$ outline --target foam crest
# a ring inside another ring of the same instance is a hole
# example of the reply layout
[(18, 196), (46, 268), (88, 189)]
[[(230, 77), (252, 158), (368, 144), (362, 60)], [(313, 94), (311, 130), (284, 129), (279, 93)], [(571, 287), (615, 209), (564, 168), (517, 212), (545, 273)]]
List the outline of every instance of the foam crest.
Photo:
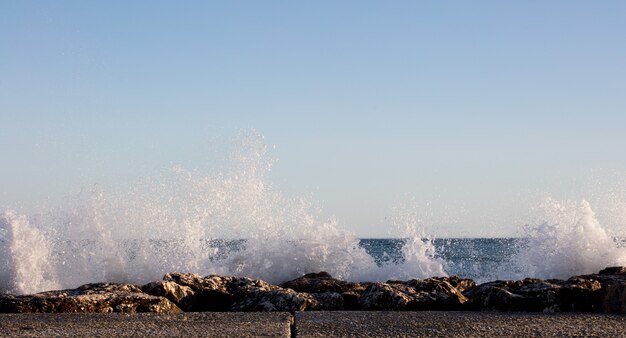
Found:
[(616, 241), (598, 221), (594, 212), (587, 200), (578, 203), (568, 202), (560, 202), (553, 199), (547, 199), (542, 206), (545, 216), (545, 221), (535, 226), (528, 226), (526, 230), (528, 239), (513, 259), (522, 275), (547, 278), (565, 278), (580, 274), (594, 273), (607, 266), (626, 265), (626, 248), (620, 247)]
[[(8, 212), (0, 219), (3, 235), (1, 255), (5, 269), (1, 279), (3, 290), (19, 293), (29, 293), (55, 288), (70, 288), (93, 282), (129, 282), (138, 284), (160, 279), (165, 273), (174, 271), (245, 276), (280, 282), (311, 272), (326, 271), (338, 278), (349, 280), (384, 280), (388, 278), (417, 278), (444, 274), (441, 261), (434, 259), (432, 244), (422, 241), (416, 232), (404, 234), (410, 239), (404, 245), (405, 260), (399, 263), (389, 262), (380, 266), (361, 246), (355, 235), (339, 226), (336, 220), (322, 219), (318, 205), (308, 197), (286, 196), (273, 188), (267, 177), (274, 161), (267, 154), (267, 147), (257, 132), (247, 132), (241, 136), (224, 170), (209, 173), (177, 167), (157, 175), (147, 177), (126, 191), (112, 192), (94, 186), (86, 189), (61, 208), (42, 212), (35, 217), (19, 216)], [(408, 227), (415, 230), (416, 224), (408, 222)]]
[(19, 293), (32, 293), (37, 291), (54, 289), (58, 287), (53, 269), (49, 266), (50, 253), (47, 241), (41, 231), (31, 225), (26, 216), (18, 214), (8, 209), (0, 215), (0, 291), (13, 291)]

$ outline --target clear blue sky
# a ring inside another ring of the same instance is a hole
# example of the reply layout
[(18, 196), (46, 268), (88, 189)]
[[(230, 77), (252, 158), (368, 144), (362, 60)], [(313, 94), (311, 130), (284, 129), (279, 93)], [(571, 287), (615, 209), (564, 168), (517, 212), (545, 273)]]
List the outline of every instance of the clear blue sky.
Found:
[(0, 207), (30, 205), (79, 190), (81, 186), (95, 183), (126, 182), (172, 165), (200, 166), (208, 148), (236, 134), (240, 128), (254, 128), (264, 135), (278, 161), (270, 175), (274, 186), (288, 194), (316, 196), (328, 216), (335, 215), (343, 226), (364, 237), (385, 234), (384, 220), (395, 203), (413, 195), (415, 204), (432, 214), (431, 232), (450, 235), (509, 235), (538, 195), (548, 193), (557, 198), (587, 198), (595, 181), (622, 184), (626, 167), (626, 2), (622, 1), (322, 1), (306, 2), (266, 1), (184, 1), (5, 1), (0, 6)]

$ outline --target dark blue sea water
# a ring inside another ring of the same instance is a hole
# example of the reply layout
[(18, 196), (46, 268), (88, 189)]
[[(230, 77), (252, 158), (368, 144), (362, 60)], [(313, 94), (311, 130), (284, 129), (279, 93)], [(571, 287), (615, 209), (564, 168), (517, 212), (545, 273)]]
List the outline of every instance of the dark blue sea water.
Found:
[[(435, 250), (434, 257), (441, 258), (445, 263), (445, 268), (448, 274), (481, 280), (496, 279), (503, 268), (517, 251), (525, 249), (527, 241), (519, 238), (439, 238), (431, 240)], [(403, 239), (361, 239), (359, 244), (375, 259), (378, 264), (397, 263), (402, 263), (404, 259), (402, 252)]]

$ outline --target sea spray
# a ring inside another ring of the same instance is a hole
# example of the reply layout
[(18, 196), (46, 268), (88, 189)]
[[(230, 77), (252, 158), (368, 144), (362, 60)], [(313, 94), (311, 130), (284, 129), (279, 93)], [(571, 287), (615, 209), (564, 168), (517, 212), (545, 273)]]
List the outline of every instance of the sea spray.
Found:
[(422, 240), (415, 230), (415, 224), (408, 222), (409, 233), (403, 234), (407, 239), (402, 248), (405, 258), (402, 262), (377, 263), (359, 244), (359, 239), (352, 233), (340, 227), (335, 219), (322, 219), (318, 205), (310, 198), (286, 196), (273, 188), (267, 177), (274, 161), (267, 154), (267, 148), (259, 134), (250, 131), (242, 136), (225, 169), (207, 173), (178, 167), (145, 178), (125, 191), (113, 192), (94, 186), (86, 189), (62, 207), (37, 213), (37, 217), (5, 213), (3, 220), (2, 257), (5, 267), (1, 281), (3, 290), (18, 293), (28, 293), (55, 288), (70, 288), (93, 282), (118, 282), (143, 283), (161, 278), (165, 273), (174, 271), (245, 276), (280, 282), (311, 272), (326, 271), (338, 278), (350, 280), (385, 280), (389, 278), (419, 278), (445, 274), (440, 261), (434, 258), (431, 244)]
[(369, 280), (407, 279), (440, 276), (448, 276), (444, 268), (446, 262), (437, 256), (433, 240), (424, 231), (423, 221), (418, 217), (418, 213), (415, 204), (410, 201), (395, 206), (388, 225), (391, 230), (392, 235), (397, 238), (401, 238), (401, 242), (399, 259), (384, 259), (376, 268), (368, 269), (360, 279), (364, 280), (371, 279)]
[(305, 273), (327, 271), (336, 278), (355, 281), (379, 281), (443, 276), (451, 273), (480, 280), (531, 277), (568, 277), (572, 275), (595, 272), (609, 265), (626, 265), (626, 253), (598, 221), (588, 202), (569, 203), (546, 200), (540, 222), (528, 227), (523, 239), (445, 240), (447, 247), (438, 246), (423, 230), (425, 222), (418, 217), (413, 204), (395, 209), (387, 226), (395, 230), (389, 248), (396, 249), (387, 258), (375, 257), (355, 234), (341, 227), (337, 220), (322, 217), (320, 206), (309, 196), (289, 196), (275, 189), (267, 177), (274, 163), (261, 136), (249, 131), (240, 138), (230, 156), (228, 164), (204, 171), (176, 167), (145, 177), (126, 189), (115, 191), (96, 186), (87, 187), (61, 207), (23, 214), (5, 210), (0, 217), (0, 290), (23, 294), (61, 288), (71, 288), (91, 282), (127, 282), (139, 284), (160, 279), (165, 273), (175, 271), (244, 276), (263, 279), (275, 283), (298, 277)]
[(57, 289), (55, 270), (49, 265), (50, 253), (48, 246), (48, 242), (41, 231), (31, 225), (26, 216), (19, 215), (10, 209), (0, 214), (0, 291), (12, 291), (18, 293), (31, 293), (44, 290)]
[(513, 277), (565, 278), (578, 274), (594, 273), (607, 266), (620, 265), (626, 265), (626, 248), (621, 247), (618, 243), (598, 221), (594, 212), (588, 202), (584, 200), (580, 202), (560, 202), (548, 197), (541, 206), (543, 213), (543, 221), (535, 225), (525, 227), (526, 240), (520, 242), (517, 253), (512, 257), (510, 268), (515, 268), (516, 273)]

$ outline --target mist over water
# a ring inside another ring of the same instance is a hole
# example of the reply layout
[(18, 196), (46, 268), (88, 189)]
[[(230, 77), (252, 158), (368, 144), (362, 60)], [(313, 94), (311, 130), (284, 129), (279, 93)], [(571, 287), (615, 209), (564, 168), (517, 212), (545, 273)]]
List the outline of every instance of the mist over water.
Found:
[(224, 170), (209, 173), (177, 167), (155, 176), (146, 177), (124, 192), (111, 192), (94, 186), (86, 189), (62, 207), (26, 215), (7, 210), (0, 215), (0, 290), (22, 294), (62, 288), (71, 288), (90, 282), (127, 282), (139, 284), (160, 279), (167, 272), (175, 271), (246, 276), (278, 283), (310, 272), (327, 271), (336, 278), (360, 281), (378, 281), (443, 276), (451, 273), (489, 278), (540, 277), (568, 277), (575, 274), (596, 272), (607, 265), (626, 264), (626, 253), (597, 220), (589, 202), (565, 203), (549, 200), (544, 203), (545, 221), (527, 227), (524, 241), (510, 241), (499, 251), (488, 251), (490, 255), (501, 255), (488, 264), (470, 248), (462, 248), (462, 259), (448, 253), (442, 255), (410, 210), (399, 210), (390, 225), (401, 240), (396, 249), (401, 259), (381, 259), (372, 255), (352, 232), (345, 230), (334, 219), (324, 219), (315, 201), (306, 197), (285, 195), (275, 189), (266, 177), (273, 164), (261, 135), (250, 132), (242, 136), (230, 157), (230, 163)]

